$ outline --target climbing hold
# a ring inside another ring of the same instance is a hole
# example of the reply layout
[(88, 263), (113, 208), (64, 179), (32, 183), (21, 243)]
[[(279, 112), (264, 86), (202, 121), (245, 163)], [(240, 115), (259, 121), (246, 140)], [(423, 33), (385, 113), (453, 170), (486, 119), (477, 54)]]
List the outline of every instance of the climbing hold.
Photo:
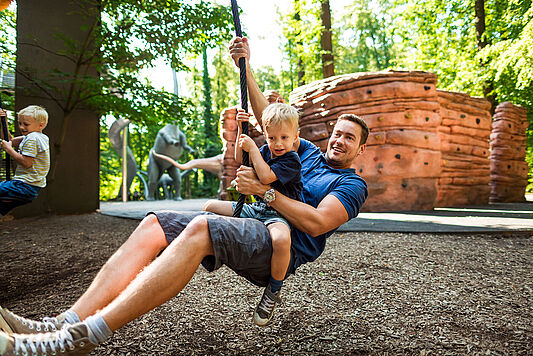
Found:
[(425, 85), (424, 88), (426, 91), (431, 89), (431, 87), (427, 85)]
[(407, 186), (407, 184), (405, 183), (403, 183), (401, 184), (403, 188), (406, 188)]
[(478, 118), (476, 118), (476, 124), (479, 124), (480, 123), (480, 119)]
[(428, 135), (424, 135), (424, 137), (426, 140), (430, 137)]
[(461, 118), (465, 118), (467, 116), (465, 114), (461, 114), (460, 116)]
[(403, 116), (407, 119), (411, 118), (411, 114), (409, 113), (407, 113)]
[(384, 118), (382, 117), (378, 117), (378, 119), (376, 119), (380, 122), (383, 121)]
[(400, 159), (401, 158), (400, 154), (396, 154), (395, 157), (396, 159)]
[(427, 123), (429, 121), (429, 117), (427, 117), (425, 119)]
[(368, 89), (370, 90), (367, 90), (367, 94), (372, 94), (372, 90)]

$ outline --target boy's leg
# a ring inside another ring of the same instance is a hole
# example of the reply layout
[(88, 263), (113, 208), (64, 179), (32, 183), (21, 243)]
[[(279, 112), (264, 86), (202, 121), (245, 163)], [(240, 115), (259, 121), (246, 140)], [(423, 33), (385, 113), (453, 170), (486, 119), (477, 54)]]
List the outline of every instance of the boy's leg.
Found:
[(273, 249), (271, 265), (271, 275), (275, 280), (281, 281), (285, 278), (290, 260), (290, 251), (291, 243), (290, 228), (284, 223), (280, 222), (276, 222), (268, 225), (267, 227), (270, 232), (272, 240)]
[(282, 285), (287, 272), (290, 261), (290, 249), (291, 243), (290, 230), (287, 224), (280, 222), (275, 222), (268, 225), (268, 229), (271, 236), (273, 249), (271, 261), (271, 275), (270, 282), (265, 289), (261, 299), (255, 310), (253, 319), (255, 324), (259, 326), (267, 325), (271, 321), (276, 304), (281, 302), (280, 295)]
[(213, 199), (206, 202), (203, 208), (203, 211), (211, 212), (219, 215), (228, 216), (233, 216), (233, 205), (231, 201), (222, 201)]

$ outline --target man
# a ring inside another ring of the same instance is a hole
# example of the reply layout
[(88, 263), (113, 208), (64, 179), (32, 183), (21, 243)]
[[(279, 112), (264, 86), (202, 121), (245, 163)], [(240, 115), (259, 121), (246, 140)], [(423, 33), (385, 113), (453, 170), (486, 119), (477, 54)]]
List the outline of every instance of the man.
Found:
[[(41, 355), (85, 355), (110, 336), (112, 332), (177, 295), (191, 279), (200, 263), (211, 272), (224, 264), (256, 285), (265, 287), (270, 278), (270, 262), (272, 247), (269, 233), (264, 224), (256, 220), (226, 217), (201, 213), (187, 215), (164, 211), (148, 215), (126, 241), (101, 269), (87, 290), (70, 309), (56, 318), (46, 318), (41, 322), (24, 319), (0, 308), (0, 327), (5, 333), (0, 333), (0, 355), (12, 355), (30, 352)], [(264, 196), (274, 208), (293, 225), (290, 273), (302, 264), (315, 260), (324, 250), (326, 239), (341, 225), (357, 215), (367, 195), (366, 183), (350, 168), (355, 158), (364, 151), (368, 130), (364, 121), (354, 115), (342, 115), (336, 125), (324, 156), (316, 146), (302, 139), (295, 147), (302, 161), (303, 202), (292, 200), (260, 183), (250, 167), (240, 167), (236, 178), (238, 191), (247, 195), (253, 194)], [(259, 121), (264, 108), (268, 105), (266, 98), (262, 95), (247, 64), (249, 92), (253, 110)], [(230, 45), (230, 52), (235, 64), (241, 56), (249, 62), (249, 47), (246, 38), (235, 38)], [(44, 335), (34, 332), (53, 331)], [(273, 306), (279, 300), (274, 297)]]

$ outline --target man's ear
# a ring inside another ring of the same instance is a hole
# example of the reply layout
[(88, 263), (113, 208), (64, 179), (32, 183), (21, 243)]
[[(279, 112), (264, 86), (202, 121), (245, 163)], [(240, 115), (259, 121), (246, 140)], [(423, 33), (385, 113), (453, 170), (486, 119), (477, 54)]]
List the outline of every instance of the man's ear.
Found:
[(359, 152), (358, 150), (357, 156), (361, 155), (366, 149), (366, 144), (361, 145), (359, 148)]

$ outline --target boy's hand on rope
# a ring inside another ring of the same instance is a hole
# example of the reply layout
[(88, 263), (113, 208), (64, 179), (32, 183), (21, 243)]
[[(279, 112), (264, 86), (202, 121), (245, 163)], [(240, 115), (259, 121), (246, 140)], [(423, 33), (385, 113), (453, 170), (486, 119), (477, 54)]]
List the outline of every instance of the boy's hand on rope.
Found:
[(257, 146), (253, 140), (247, 135), (243, 134), (241, 134), (239, 138), (238, 144), (241, 149), (247, 152), (249, 152), (255, 148), (257, 148)]
[(230, 42), (229, 48), (230, 54), (234, 62), (237, 67), (239, 66), (239, 58), (244, 57), (248, 63), (250, 56), (250, 50), (247, 37), (234, 37)]
[(2, 139), (0, 143), (1, 149), (7, 152), (14, 149), (12, 147), (12, 143), (11, 141), (7, 141)]

